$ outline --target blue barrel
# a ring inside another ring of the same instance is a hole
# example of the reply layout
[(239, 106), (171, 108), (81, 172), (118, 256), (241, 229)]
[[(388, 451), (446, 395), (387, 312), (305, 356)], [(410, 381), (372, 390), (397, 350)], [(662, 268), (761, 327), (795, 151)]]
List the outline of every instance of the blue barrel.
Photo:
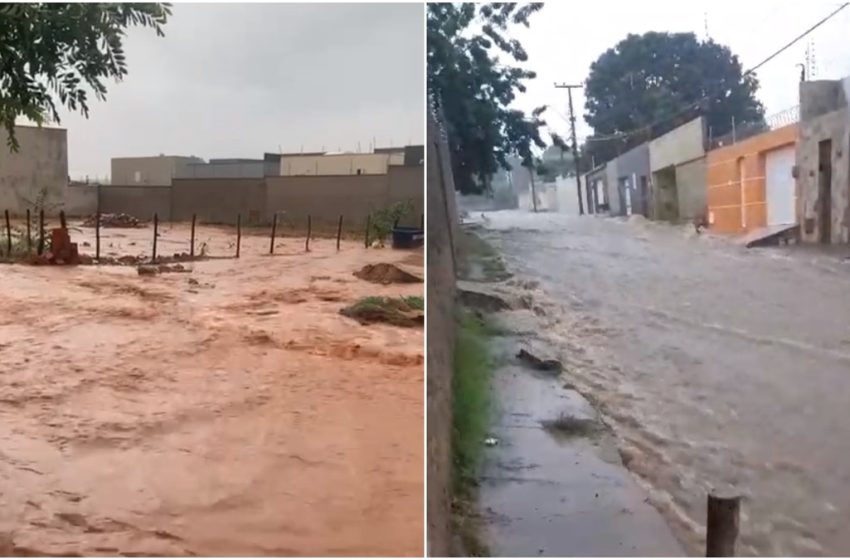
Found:
[(398, 226), (392, 229), (392, 249), (410, 249), (420, 247), (424, 245), (424, 232), (422, 229), (413, 227), (400, 227)]

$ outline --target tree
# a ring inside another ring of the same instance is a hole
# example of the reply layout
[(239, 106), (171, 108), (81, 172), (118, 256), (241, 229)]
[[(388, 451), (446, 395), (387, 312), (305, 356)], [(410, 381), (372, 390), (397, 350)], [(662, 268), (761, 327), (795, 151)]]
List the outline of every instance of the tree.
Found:
[(759, 85), (755, 74), (743, 74), (741, 63), (728, 47), (716, 43), (711, 40), (700, 42), (693, 33), (671, 33), (649, 32), (642, 35), (631, 34), (600, 56), (592, 65), (585, 86), (585, 119), (595, 132), (585, 146), (597, 163), (609, 160), (617, 154), (671, 129), (700, 114), (704, 115), (715, 138), (730, 131), (733, 116), (738, 123), (764, 124), (764, 108), (755, 96)]
[(528, 18), (543, 6), (538, 3), (521, 5), (514, 3), (476, 5), (472, 4), (429, 3), (427, 14), (427, 80), (428, 92), (434, 106), (442, 115), (446, 126), (456, 188), (465, 193), (479, 193), (488, 189), (489, 178), (500, 169), (511, 169), (505, 158), (510, 154), (517, 154), (528, 168), (534, 165), (532, 146), (545, 147), (538, 130), (546, 124), (541, 117), (546, 107), (536, 108), (530, 116), (509, 106), (518, 93), (526, 90), (523, 82), (536, 77), (533, 71), (501, 62), (499, 55), (505, 55), (514, 62), (525, 62), (528, 57), (518, 40), (507, 38), (505, 34), (511, 24), (528, 26)]
[(162, 29), (171, 13), (170, 5), (153, 3), (97, 4), (28, 3), (24, 4), (0, 4), (0, 125), (7, 131), (9, 148), (16, 152), (19, 146), (14, 133), (15, 118), (23, 116), (41, 125), (47, 121), (60, 122), (56, 102), (88, 117), (89, 111), (87, 86), (98, 100), (105, 100), (107, 89), (102, 80), (110, 77), (120, 81), (128, 73), (123, 46), (124, 31), (131, 26), (152, 27), (160, 37), (164, 35)]

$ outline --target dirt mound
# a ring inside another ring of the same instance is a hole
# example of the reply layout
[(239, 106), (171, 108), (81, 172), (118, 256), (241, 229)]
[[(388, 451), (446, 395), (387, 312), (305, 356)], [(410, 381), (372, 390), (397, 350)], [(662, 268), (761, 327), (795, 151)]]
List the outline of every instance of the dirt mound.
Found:
[(367, 297), (339, 311), (343, 315), (354, 319), (362, 324), (385, 323), (402, 327), (415, 327), (424, 325), (424, 307), (422, 298), (412, 297), (393, 298), (381, 297)]
[(367, 281), (380, 284), (403, 283), (415, 283), (422, 282), (422, 279), (410, 273), (405, 271), (397, 266), (389, 263), (380, 263), (376, 264), (369, 264), (365, 266), (360, 270), (353, 273), (354, 276)]
[[(132, 228), (141, 227), (143, 224), (135, 217), (125, 213), (111, 214), (107, 213), (100, 216), (100, 227), (119, 228)], [(96, 216), (91, 216), (83, 222), (83, 226), (88, 227), (95, 227), (97, 220)]]

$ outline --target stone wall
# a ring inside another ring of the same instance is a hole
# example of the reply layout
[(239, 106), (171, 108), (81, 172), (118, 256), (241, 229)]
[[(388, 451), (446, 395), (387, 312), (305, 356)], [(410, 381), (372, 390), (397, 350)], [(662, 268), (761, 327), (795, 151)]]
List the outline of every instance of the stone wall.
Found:
[(801, 239), (805, 242), (819, 242), (821, 238), (819, 183), (821, 172), (819, 168), (819, 142), (830, 139), (832, 143), (830, 158), (832, 171), (831, 198), (830, 243), (850, 243), (850, 205), (847, 200), (850, 193), (850, 165), (847, 160), (850, 155), (850, 110), (846, 108), (826, 113), (801, 123), (797, 147), (797, 180), (798, 206), (797, 210), (801, 223)]

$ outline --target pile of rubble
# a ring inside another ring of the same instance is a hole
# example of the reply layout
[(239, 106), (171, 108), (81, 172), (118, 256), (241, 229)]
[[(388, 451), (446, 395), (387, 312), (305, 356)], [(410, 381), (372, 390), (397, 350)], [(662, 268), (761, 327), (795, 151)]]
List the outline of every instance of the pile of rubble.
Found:
[[(133, 228), (140, 227), (143, 225), (140, 220), (131, 215), (123, 213), (113, 214), (108, 213), (100, 215), (100, 223), (101, 227), (121, 228)], [(96, 216), (91, 216), (83, 222), (83, 226), (88, 227), (95, 227), (97, 222)]]

